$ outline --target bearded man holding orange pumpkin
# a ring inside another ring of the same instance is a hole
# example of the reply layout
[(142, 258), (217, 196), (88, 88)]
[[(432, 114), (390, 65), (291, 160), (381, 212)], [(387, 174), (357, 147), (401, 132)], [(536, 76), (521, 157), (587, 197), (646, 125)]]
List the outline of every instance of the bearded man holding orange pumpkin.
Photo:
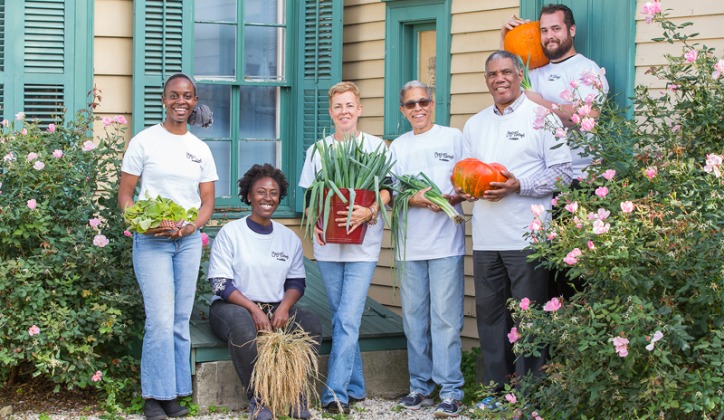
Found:
[[(466, 122), (463, 132), (463, 156), (502, 164), (508, 170), (501, 170), (506, 182), (490, 182), (491, 188), (480, 197), (473, 197), (456, 187), (456, 192), (464, 198), (475, 202), (473, 210), (473, 254), (477, 325), (483, 359), (485, 384), (493, 380), (497, 385), (496, 391), (501, 391), (512, 375), (524, 375), (529, 372), (537, 372), (545, 361), (545, 355), (516, 359), (507, 335), (514, 326), (507, 304), (509, 297), (519, 301), (526, 297), (532, 302), (543, 303), (548, 299), (548, 272), (526, 259), (532, 252), (525, 249), (529, 243), (524, 236), (533, 217), (531, 207), (550, 209), (552, 195), (558, 179), (569, 184), (571, 177), (570, 149), (564, 144), (560, 144), (550, 132), (533, 128), (538, 106), (521, 93), (523, 70), (517, 57), (508, 51), (497, 51), (489, 56), (485, 64), (486, 84), (494, 99), (494, 104), (475, 115)], [(481, 402), (480, 408), (486, 409), (493, 408), (494, 401)], [(543, 224), (548, 213), (541, 213)]]

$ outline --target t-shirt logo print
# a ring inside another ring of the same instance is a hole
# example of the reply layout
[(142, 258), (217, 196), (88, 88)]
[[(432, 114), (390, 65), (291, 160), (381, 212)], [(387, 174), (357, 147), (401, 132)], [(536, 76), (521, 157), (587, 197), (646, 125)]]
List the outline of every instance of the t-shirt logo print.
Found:
[(516, 130), (514, 131), (507, 131), (506, 134), (506, 138), (509, 140), (513, 141), (517, 141), (522, 139), (525, 137), (525, 133)]
[(187, 152), (185, 157), (195, 163), (202, 163), (202, 159), (192, 154)]
[(442, 162), (449, 162), (453, 160), (454, 159), (454, 155), (444, 152), (435, 152), (434, 154), (434, 158)]
[(285, 253), (282, 251), (278, 252), (272, 251), (271, 256), (279, 261), (287, 261), (289, 258), (289, 256)]
[(561, 75), (557, 74), (551, 74), (549, 75), (548, 75), (547, 79), (549, 82), (553, 82), (559, 80), (561, 77)]

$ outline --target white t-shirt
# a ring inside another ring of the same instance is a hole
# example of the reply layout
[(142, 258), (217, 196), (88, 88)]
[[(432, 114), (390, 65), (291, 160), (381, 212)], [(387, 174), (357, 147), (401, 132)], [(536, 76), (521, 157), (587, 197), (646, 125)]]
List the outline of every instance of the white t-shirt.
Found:
[(140, 177), (141, 188), (137, 200), (143, 200), (159, 196), (170, 199), (187, 209), (194, 207), (198, 209), (202, 203), (199, 193), (199, 183), (217, 181), (218, 177), (213, 157), (208, 145), (190, 132), (183, 135), (176, 135), (167, 131), (160, 123), (142, 131), (132, 138), (124, 155), (121, 171)]
[[(464, 157), (473, 157), (487, 163), (501, 163), (518, 178), (528, 178), (552, 165), (571, 162), (570, 149), (565, 144), (555, 149), (550, 149), (559, 143), (549, 131), (542, 129), (537, 130), (533, 128), (533, 123), (536, 118), (535, 109), (538, 105), (526, 98), (515, 112), (501, 116), (494, 114), (492, 105), (472, 117), (466, 123), (463, 131)], [(550, 210), (552, 193), (541, 197), (522, 196), (516, 193), (507, 196), (497, 202), (482, 200), (475, 201), (473, 212), (473, 249), (489, 251), (521, 250), (529, 244), (523, 236), (534, 217), (530, 209), (532, 204), (540, 204)]]
[[(440, 189), (443, 194), (454, 194), (454, 189), (450, 180), (454, 166), (462, 157), (462, 132), (458, 129), (434, 125), (426, 132), (416, 136), (413, 131), (405, 133), (393, 141), (390, 147), (392, 157), (396, 162), (392, 171), (394, 175), (409, 175), (416, 176), (423, 171)], [(464, 233), (464, 224), (457, 225), (443, 212), (435, 213), (425, 208), (409, 207), (407, 218), (407, 233), (404, 253), (396, 257), (411, 261), (437, 259), (465, 254)], [(462, 215), (461, 204), (454, 207)], [(399, 236), (402, 240), (405, 231), (401, 231)]]
[[(313, 239), (314, 247), (314, 255), (316, 260), (331, 262), (374, 262), (378, 261), (382, 241), (384, 224), (380, 213), (377, 224), (368, 225), (363, 243), (359, 245), (347, 244), (333, 244), (319, 245)], [(303, 168), (300, 177), (299, 186), (306, 189), (314, 182), (316, 172), (321, 169), (321, 161), (318, 154), (313, 154), (314, 144), (307, 151)], [(380, 144), (385, 144), (381, 138), (361, 132), (357, 142), (363, 141), (363, 149), (367, 152), (374, 152)], [(322, 140), (329, 145), (338, 142), (331, 135)]]
[[(256, 233), (247, 226), (247, 217), (227, 223), (218, 233), (212, 244), (208, 274), (208, 278), (228, 278), (233, 279), (234, 286), (250, 300), (258, 302), (280, 302), (284, 295), (284, 284), (287, 278), (306, 278), (303, 260), (303, 252), (300, 239), (294, 232), (282, 224), (272, 221), (273, 227), (271, 234)], [(222, 298), (215, 295), (211, 301)]]
[[(551, 63), (530, 71), (530, 77), (533, 90), (541, 94), (544, 99), (556, 103), (570, 103), (563, 100), (560, 95), (564, 90), (568, 89), (574, 94), (574, 98), (584, 99), (590, 94), (596, 95), (600, 93), (596, 88), (579, 83), (579, 87), (575, 90), (570, 87), (570, 82), (574, 80), (578, 81), (583, 73), (587, 71), (593, 71), (600, 75), (604, 93), (608, 93), (609, 87), (605, 75), (601, 74), (601, 68), (593, 61), (580, 54), (577, 54), (559, 63)], [(583, 176), (584, 169), (592, 163), (592, 156), (583, 157), (581, 148), (572, 149), (572, 156), (573, 178), (576, 179)]]

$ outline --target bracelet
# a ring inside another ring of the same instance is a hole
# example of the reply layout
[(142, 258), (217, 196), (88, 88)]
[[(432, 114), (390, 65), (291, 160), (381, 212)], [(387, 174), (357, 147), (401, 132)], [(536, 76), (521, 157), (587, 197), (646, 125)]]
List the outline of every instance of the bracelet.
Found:
[(368, 222), (369, 225), (373, 225), (377, 223), (378, 219), (377, 216), (377, 212), (373, 209), (373, 206), (367, 207), (367, 208), (370, 212), (370, 219)]

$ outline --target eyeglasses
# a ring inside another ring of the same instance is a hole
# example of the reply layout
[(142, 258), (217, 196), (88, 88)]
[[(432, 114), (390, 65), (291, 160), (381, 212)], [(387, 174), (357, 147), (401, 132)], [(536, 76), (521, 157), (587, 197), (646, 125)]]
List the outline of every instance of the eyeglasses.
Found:
[(430, 105), (431, 101), (432, 100), (428, 98), (424, 98), (417, 101), (408, 101), (401, 104), (403, 106), (407, 109), (410, 110), (414, 109), (418, 103), (422, 109)]

